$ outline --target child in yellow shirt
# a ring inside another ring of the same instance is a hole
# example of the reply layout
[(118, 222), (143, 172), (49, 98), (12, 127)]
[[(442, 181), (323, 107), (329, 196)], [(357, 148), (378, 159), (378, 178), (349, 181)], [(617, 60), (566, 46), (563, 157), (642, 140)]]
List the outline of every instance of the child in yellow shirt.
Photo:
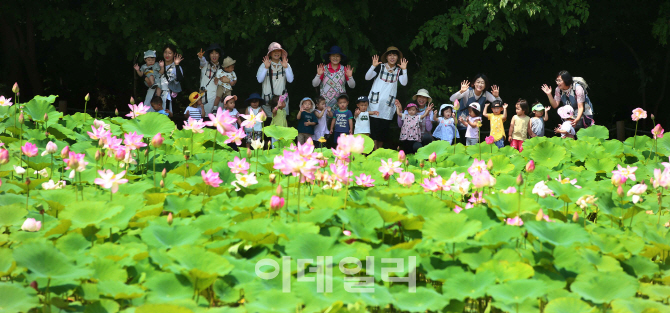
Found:
[[(491, 130), (490, 135), (494, 137), (495, 142), (493, 143), (499, 148), (504, 147), (504, 139), (505, 135), (503, 126), (503, 122), (505, 122), (507, 117), (507, 112), (506, 110), (508, 105), (505, 102), (504, 106), (500, 100), (496, 100), (491, 103), (486, 104), (483, 111), (483, 116), (490, 120), (491, 126)], [(488, 108), (490, 104), (492, 105), (492, 114), (488, 113)]]

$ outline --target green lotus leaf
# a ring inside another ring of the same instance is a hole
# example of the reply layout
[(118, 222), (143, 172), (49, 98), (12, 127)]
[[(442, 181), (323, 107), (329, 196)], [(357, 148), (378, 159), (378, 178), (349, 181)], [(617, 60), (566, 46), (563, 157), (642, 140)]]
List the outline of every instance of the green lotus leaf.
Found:
[[(25, 105), (24, 111), (32, 120), (40, 122), (44, 122), (44, 116), (46, 113), (49, 118), (49, 122), (56, 123), (62, 114), (62, 113), (56, 111), (56, 109), (53, 104), (58, 96), (56, 95), (52, 95), (48, 97), (36, 96)], [(52, 120), (50, 113), (57, 113)]]
[(188, 308), (176, 305), (168, 304), (144, 304), (135, 308), (134, 313), (154, 313), (158, 312), (165, 313), (194, 313), (194, 311)]
[(445, 296), (451, 299), (464, 300), (468, 298), (476, 299), (485, 295), (488, 288), (495, 284), (496, 278), (495, 273), (488, 271), (482, 271), (475, 274), (470, 272), (463, 272), (447, 279), (446, 283), (443, 286), (443, 291)]
[(502, 282), (512, 280), (526, 279), (532, 277), (535, 271), (534, 271), (533, 267), (528, 264), (521, 262), (511, 262), (504, 260), (490, 260), (480, 265), (476, 271), (478, 273), (489, 272), (493, 273), (498, 281)]
[(657, 139), (656, 143), (657, 145), (658, 153), (666, 156), (670, 156), (670, 137), (668, 136), (664, 136), (663, 138)]
[(23, 223), (28, 212), (25, 208), (25, 204), (13, 203), (15, 204), (0, 206), (0, 226), (19, 226)]
[(547, 292), (547, 285), (543, 282), (538, 280), (524, 279), (522, 280), (514, 280), (505, 282), (501, 284), (491, 286), (488, 290), (488, 292), (496, 301), (500, 301), (507, 304), (518, 304), (523, 302), (527, 299), (532, 299), (544, 296)]
[(261, 296), (250, 300), (245, 305), (248, 312), (261, 312), (294, 313), (300, 301), (291, 293), (284, 293), (279, 290), (269, 290)]
[(319, 256), (328, 256), (333, 254), (329, 251), (333, 245), (336, 238), (326, 237), (318, 235), (312, 235), (310, 236), (304, 236), (294, 240), (289, 241), (286, 245), (286, 253), (294, 259), (315, 259)]
[(630, 299), (619, 299), (615, 300), (611, 303), (613, 312), (630, 313), (635, 313), (640, 312), (645, 313), (668, 312), (668, 306), (664, 304), (658, 302), (637, 298), (632, 298)]
[(445, 203), (434, 197), (428, 195), (422, 194), (417, 195), (413, 195), (401, 198), (403, 201), (409, 213), (410, 213), (416, 216), (423, 216), (426, 220), (434, 217), (450, 211), (447, 208)]
[(573, 223), (569, 224), (562, 223), (558, 221), (554, 222), (545, 222), (527, 221), (524, 225), (528, 231), (542, 241), (550, 243), (557, 246), (566, 245), (570, 245), (577, 242), (584, 242), (588, 241), (588, 233), (579, 225)]
[(299, 135), (296, 129), (292, 127), (286, 127), (271, 125), (263, 128), (263, 132), (265, 136), (283, 140), (293, 140)]
[(188, 212), (193, 213), (201, 211), (202, 207), (202, 197), (196, 196), (188, 196), (180, 197), (176, 195), (169, 195), (165, 197), (164, 209), (165, 211), (174, 212), (172, 213), (177, 214), (183, 210), (187, 210)]
[(107, 299), (101, 299), (101, 300), (94, 302), (90, 304), (85, 307), (84, 313), (115, 313), (119, 311), (120, 305), (116, 301)]
[(189, 245), (196, 242), (200, 236), (200, 233), (195, 231), (192, 227), (172, 225), (172, 226), (156, 224), (152, 224), (143, 229), (140, 235), (143, 241), (148, 245), (153, 247), (166, 249), (168, 248), (172, 248), (183, 245)]
[(171, 267), (175, 270), (180, 270), (181, 272), (188, 273), (195, 278), (208, 278), (227, 275), (234, 267), (224, 258), (199, 246), (179, 246), (168, 251), (168, 256), (176, 261), (177, 265)]
[(5, 248), (0, 248), (0, 276), (8, 276), (15, 269), (16, 265), (16, 263), (12, 257), (12, 250)]
[(544, 313), (591, 313), (596, 312), (597, 308), (589, 306), (588, 304), (581, 300), (576, 298), (566, 297), (562, 297), (550, 301), (545, 308)]
[(634, 296), (638, 288), (639, 284), (637, 280), (632, 277), (621, 272), (611, 272), (605, 275), (595, 272), (583, 273), (578, 275), (575, 281), (571, 286), (571, 290), (586, 299), (595, 303), (608, 303), (617, 299), (626, 299)]
[(201, 233), (206, 236), (209, 236), (216, 233), (225, 228), (227, 228), (228, 224), (231, 222), (230, 217), (223, 215), (217, 215), (209, 214), (211, 215), (203, 216), (199, 217), (191, 226), (196, 227), (199, 231)]
[(301, 222), (303, 223), (287, 223), (283, 221), (274, 221), (271, 225), (273, 232), (278, 235), (284, 235), (290, 240), (296, 239), (300, 237), (318, 233), (320, 229), (319, 227), (311, 223)]
[(47, 131), (57, 139), (60, 140), (70, 139), (75, 140), (76, 136), (74, 131), (60, 124), (55, 123), (55, 124), (50, 125), (47, 130)]
[(609, 139), (609, 131), (606, 127), (598, 125), (594, 125), (592, 126), (587, 128), (583, 128), (578, 131), (577, 134), (577, 139), (578, 137), (581, 141), (581, 138), (591, 137), (601, 139)]
[(154, 303), (163, 303), (181, 299), (190, 299), (193, 295), (193, 286), (187, 277), (177, 274), (161, 272), (156, 274), (146, 280), (148, 281), (143, 285), (151, 291), (148, 294), (148, 301)]
[(609, 173), (615, 168), (618, 163), (610, 158), (600, 159), (588, 158), (585, 163), (585, 164), (588, 169), (597, 173)]
[(101, 201), (80, 201), (67, 206), (59, 215), (60, 218), (67, 219), (72, 221), (72, 227), (77, 228), (84, 228), (89, 225), (98, 225), (103, 221), (110, 218), (119, 213), (125, 208), (120, 205), (109, 206)]
[[(368, 157), (368, 161), (370, 159), (382, 159), (386, 161), (390, 158), (394, 160), (395, 161), (397, 161), (398, 155), (398, 151), (383, 148), (379, 148), (371, 153)], [(376, 169), (380, 166), (378, 166), (374, 169)], [(380, 163), (377, 164), (381, 165)]]
[(424, 312), (428, 310), (433, 311), (439, 311), (449, 303), (446, 299), (439, 294), (435, 290), (423, 287), (417, 287), (416, 292), (414, 293), (410, 293), (405, 291), (394, 294), (394, 298), (396, 299), (396, 306), (402, 310), (413, 312)]
[(375, 243), (380, 241), (377, 237), (376, 229), (383, 227), (384, 222), (379, 213), (373, 209), (364, 209), (361, 208), (357, 209), (340, 210), (336, 215), (342, 220), (345, 225), (345, 228), (352, 231), (352, 236), (370, 241)]
[(7, 282), (1, 282), (0, 285), (0, 306), (0, 310), (4, 312), (27, 312), (33, 308), (40, 305), (40, 301), (35, 292), (32, 288), (26, 288), (22, 287), (18, 284), (14, 284)]
[(481, 227), (482, 223), (476, 220), (469, 220), (465, 214), (446, 213), (428, 220), (424, 225), (423, 234), (440, 242), (452, 243), (463, 242), (469, 237), (475, 235)]
[(76, 266), (68, 260), (66, 256), (55, 248), (52, 244), (40, 241), (41, 242), (31, 242), (20, 245), (13, 249), (13, 256), (18, 266), (26, 268), (32, 272), (36, 277), (56, 279), (78, 279), (90, 276), (90, 270), (82, 267)]
[(110, 259), (103, 258), (97, 259), (87, 266), (94, 271), (92, 277), (99, 281), (112, 280), (117, 280), (123, 282), (127, 281), (127, 274), (126, 270), (122, 268), (121, 264), (117, 263)]
[(133, 299), (138, 298), (143, 296), (145, 292), (139, 286), (135, 285), (127, 285), (120, 281), (116, 280), (110, 280), (106, 281), (101, 281), (97, 283), (99, 294), (118, 299)]
[(662, 301), (670, 297), (670, 286), (653, 284), (649, 283), (640, 283), (639, 293), (643, 295), (648, 296), (650, 300), (657, 301)]
[(499, 192), (494, 194), (483, 196), (490, 203), (492, 207), (500, 209), (501, 212), (506, 215), (516, 216), (519, 211), (523, 214), (525, 212), (535, 212), (539, 211), (540, 207), (534, 198), (523, 197), (519, 197), (519, 193), (509, 194), (505, 194)]
[[(446, 158), (447, 163), (452, 163), (456, 166), (468, 166), (472, 164), (472, 159), (469, 155), (463, 154), (453, 154), (449, 155), (447, 159)], [(429, 164), (431, 168), (434, 165), (430, 164)], [(443, 177), (446, 176), (450, 176), (448, 175), (444, 175)]]
[(310, 207), (321, 209), (325, 209), (336, 210), (340, 209), (344, 207), (344, 200), (340, 197), (336, 197), (325, 194), (319, 194), (314, 197), (310, 203)]
[(169, 133), (176, 129), (175, 124), (170, 119), (170, 118), (162, 114), (155, 112), (150, 112), (148, 113), (137, 117), (137, 118), (126, 120), (122, 126), (123, 132), (130, 133), (136, 132), (146, 138), (151, 138), (158, 133)]
[[(655, 274), (659, 272), (659, 265), (653, 262), (649, 259), (645, 257), (637, 255), (633, 255), (632, 257), (622, 262), (622, 266), (626, 267), (627, 266), (631, 268), (634, 275), (639, 278), (646, 276), (650, 278), (653, 278)], [(629, 270), (625, 268), (629, 274), (631, 274)]]
[(438, 158), (437, 160), (439, 161), (443, 160), (445, 155), (450, 151), (453, 152), (453, 148), (449, 142), (441, 140), (436, 140), (425, 146), (421, 148), (420, 147), (415, 155), (415, 159), (427, 160), (431, 154), (435, 152)]
[(538, 165), (541, 165), (551, 169), (563, 162), (566, 154), (566, 150), (564, 147), (556, 145), (550, 142), (546, 141), (535, 146), (533, 150), (530, 155), (531, 159)]

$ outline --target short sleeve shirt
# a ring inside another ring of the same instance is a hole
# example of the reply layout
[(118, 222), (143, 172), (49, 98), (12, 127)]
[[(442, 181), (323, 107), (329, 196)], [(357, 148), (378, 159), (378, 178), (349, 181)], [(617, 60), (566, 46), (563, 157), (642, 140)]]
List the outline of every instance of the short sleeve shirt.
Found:
[(311, 134), (315, 133), (314, 132), (314, 125), (307, 126), (303, 125), (307, 122), (312, 122), (316, 123), (317, 119), (315, 114), (310, 112), (302, 112), (301, 115), (300, 119), (297, 126), (298, 133)]
[(503, 115), (501, 114), (496, 115), (491, 113), (490, 113), (486, 115), (490, 121), (491, 129), (491, 136), (493, 136), (495, 141), (497, 141), (501, 139), (505, 136), (504, 134), (503, 121)]
[(349, 124), (349, 119), (353, 119), (353, 115), (350, 110), (341, 111), (338, 109), (339, 110), (335, 110), (334, 114), (335, 124), (333, 130), (334, 132), (338, 132), (347, 133), (350, 131)]

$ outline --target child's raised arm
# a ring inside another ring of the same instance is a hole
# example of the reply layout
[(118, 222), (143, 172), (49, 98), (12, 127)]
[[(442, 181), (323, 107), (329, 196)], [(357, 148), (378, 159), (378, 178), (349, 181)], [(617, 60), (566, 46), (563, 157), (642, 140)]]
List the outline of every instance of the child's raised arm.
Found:
[(138, 76), (142, 77), (143, 75), (143, 74), (140, 70), (140, 66), (137, 64), (136, 63), (133, 67), (135, 70)]
[(397, 98), (395, 101), (396, 110), (396, 114), (397, 112), (398, 116), (402, 116), (402, 106), (399, 100)]
[(330, 106), (327, 106), (326, 108), (327, 112), (327, 116), (330, 118), (332, 118), (334, 115), (332, 111)]
[(503, 104), (503, 116), (502, 118), (503, 122), (506, 121), (507, 117), (507, 110), (508, 104), (504, 103), (506, 104)]
[(360, 114), (360, 112), (361, 114), (360, 109), (357, 108), (354, 113), (354, 118), (357, 118)]
[(319, 120), (325, 113), (325, 108), (324, 111), (320, 112), (318, 110), (314, 110), (314, 113)]
[(299, 120), (301, 117), (301, 113), (304, 111), (301, 105), (298, 115), (297, 113), (297, 119)]
[(434, 106), (431, 102), (431, 105), (430, 103), (424, 112), (421, 117), (422, 119), (426, 117), (430, 112), (431, 114), (433, 107), (434, 109)]
[(546, 107), (545, 109), (545, 113), (543, 117), (543, 119), (545, 122), (548, 121), (549, 117), (548, 119), (548, 111), (552, 108), (550, 107)]
[(159, 62), (160, 70), (158, 71), (162, 74), (166, 73), (165, 72), (164, 61), (162, 60), (160, 61)]
[(433, 121), (438, 121), (439, 117), (436, 109), (433, 113)]
[(490, 103), (487, 102), (485, 105), (483, 112), (482, 110), (482, 115), (488, 119), (488, 108), (490, 104)]

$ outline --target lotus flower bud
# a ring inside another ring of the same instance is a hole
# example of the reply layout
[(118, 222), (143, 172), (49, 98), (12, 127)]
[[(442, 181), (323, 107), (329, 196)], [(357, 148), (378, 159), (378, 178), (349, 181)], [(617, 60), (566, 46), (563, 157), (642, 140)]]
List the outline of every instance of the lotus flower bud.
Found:
[(98, 111), (98, 107), (95, 107), (94, 113), (95, 112), (97, 115)]
[(159, 184), (161, 188), (165, 188), (165, 185), (164, 180), (161, 180)]
[(69, 146), (65, 146), (61, 151), (61, 158), (65, 158), (69, 156)]
[(119, 116), (119, 114), (118, 109), (115, 109), (115, 115), (118, 116)]
[(9, 155), (8, 150), (4, 149), (0, 149), (0, 165), (7, 164), (9, 161)]
[(246, 153), (248, 158), (251, 158), (252, 154), (252, 153), (251, 149), (247, 149), (247, 152)]
[(276, 181), (276, 174), (273, 173), (269, 175), (269, 180), (271, 184), (274, 184)]
[(425, 165), (424, 161), (421, 161), (420, 164), (420, 168), (424, 168)]
[(46, 150), (45, 148), (47, 154), (53, 154), (57, 152), (57, 145), (54, 143), (50, 141), (49, 141), (46, 146)]
[(283, 191), (282, 187), (280, 186), (282, 185), (278, 185), (276, 189), (276, 193), (277, 195), (281, 195)]
[(162, 137), (161, 133), (157, 133), (152, 139), (151, 141), (151, 145), (155, 148), (160, 148), (164, 141), (163, 137)]
[(90, 96), (88, 92), (85, 97), (85, 101), (89, 101), (90, 100)]
[(406, 158), (404, 162), (405, 166), (408, 166), (409, 164), (409, 162)]
[(616, 191), (618, 196), (621, 197), (623, 197), (624, 193), (623, 189), (621, 185), (618, 186)]
[(524, 180), (522, 174), (520, 173), (517, 178), (516, 181), (517, 186), (521, 186), (523, 184)]
[(36, 281), (33, 281), (30, 283), (30, 287), (36, 290), (36, 291), (40, 291), (38, 289), (38, 283)]
[(404, 162), (406, 158), (406, 156), (403, 150), (400, 150), (398, 153), (398, 159), (400, 162)]
[(264, 111), (261, 110), (259, 114), (258, 113), (258, 118), (260, 121), (265, 122), (267, 118), (267, 116), (264, 112)]
[(576, 223), (577, 221), (578, 223), (579, 217), (578, 212), (576, 211), (575, 211), (572, 218), (572, 221)]
[(530, 160), (527, 164), (525, 168), (526, 172), (528, 173), (532, 173), (535, 169), (535, 164), (533, 160)]
[(655, 118), (654, 114), (651, 114), (651, 118), (653, 122), (655, 119)]
[(16, 94), (17, 93), (19, 92), (19, 87), (17, 82), (16, 81), (12, 88), (12, 92)]
[(188, 161), (190, 157), (188, 154), (186, 155), (184, 155), (186, 161)]
[(135, 104), (135, 101), (133, 97), (131, 96), (130, 100), (130, 104)]
[(487, 170), (491, 170), (493, 168), (493, 164), (492, 159), (489, 159), (487, 163)]
[(541, 221), (543, 219), (544, 215), (543, 211), (544, 210), (540, 209), (537, 214), (535, 219), (537, 220), (535, 221)]
[(26, 181), (26, 185), (30, 185), (31, 181), (32, 182), (29, 177), (27, 177), (25, 183)]
[(270, 208), (273, 210), (277, 210), (281, 209), (284, 205), (285, 203), (285, 199), (281, 197), (277, 196), (273, 196), (271, 197)]
[(430, 160), (428, 161), (432, 163), (436, 162), (436, 152), (432, 152), (434, 153), (431, 153), (428, 160)]
[(149, 149), (145, 149), (144, 152), (144, 156), (147, 157), (149, 152)]
[(386, 173), (383, 175), (383, 179), (386, 181), (388, 181), (390, 178), (390, 174)]
[(19, 120), (18, 120), (20, 124), (23, 124), (24, 120), (24, 114), (22, 110), (19, 116)]
[(322, 168), (324, 168), (328, 166), (328, 160), (324, 158), (325, 159), (319, 159), (319, 166)]
[(170, 212), (167, 217), (167, 221), (168, 225), (172, 225), (173, 221), (173, 214), (174, 213)]
[(116, 160), (120, 162), (124, 160), (126, 155), (126, 151), (123, 149), (119, 149), (115, 152), (114, 156)]
[(101, 154), (100, 150), (97, 150), (95, 154), (95, 159), (96, 161), (100, 160), (101, 156)]
[(45, 122), (48, 121), (48, 117), (47, 113), (45, 113), (43, 118)]
[(166, 168), (164, 168), (161, 173), (162, 178), (165, 178), (167, 173), (166, 170)]

